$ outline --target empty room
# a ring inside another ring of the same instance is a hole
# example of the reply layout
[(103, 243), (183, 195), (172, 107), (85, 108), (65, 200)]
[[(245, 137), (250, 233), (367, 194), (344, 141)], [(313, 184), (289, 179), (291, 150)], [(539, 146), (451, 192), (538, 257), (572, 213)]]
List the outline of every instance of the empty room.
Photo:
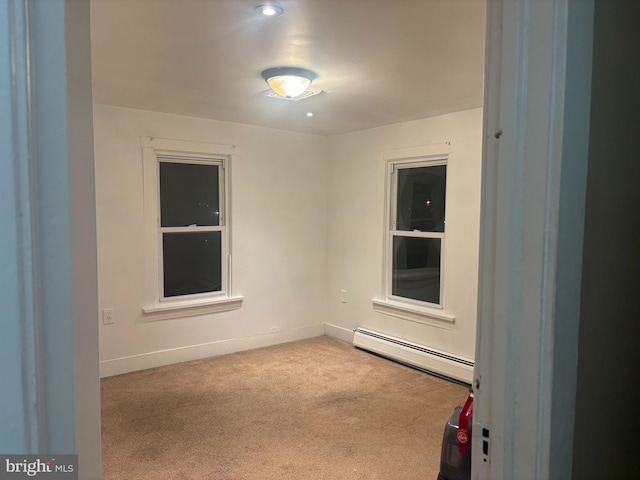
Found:
[[(336, 2), (288, 1), (276, 4), (272, 16), (254, 1), (95, 1), (91, 5), (92, 68), (102, 392), (103, 476), (120, 479), (129, 471), (136, 478), (347, 478), (414, 478), (437, 475), (443, 427), (455, 407), (465, 401), (472, 378), (475, 345), (479, 243), (485, 8), (483, 1)], [(228, 390), (235, 380), (218, 378), (227, 367), (190, 362), (191, 374), (148, 369), (294, 342), (306, 353), (269, 350), (268, 369), (236, 355), (244, 390)], [(311, 398), (325, 401), (304, 406), (319, 425), (302, 425), (307, 433), (285, 430), (289, 422), (302, 422), (295, 413), (270, 412), (277, 424), (261, 428), (250, 417), (286, 393), (294, 403)], [(376, 411), (356, 417), (348, 413), (380, 401), (385, 412), (395, 403), (399, 418), (386, 427), (376, 422)], [(310, 82), (293, 95), (281, 91), (269, 74), (296, 74)], [(408, 398), (385, 397), (395, 378), (408, 375), (408, 383), (423, 382), (422, 391), (396, 385)], [(281, 369), (294, 368), (300, 360), (325, 366), (325, 370), (274, 376)], [(353, 345), (459, 382), (437, 378), (353, 349)], [(350, 352), (346, 380), (326, 360)], [(254, 433), (254, 440), (229, 441), (244, 429)], [(305, 388), (289, 386), (286, 379), (302, 377)], [(207, 425), (208, 435), (195, 433), (193, 422)], [(198, 399), (188, 394), (211, 382)], [(293, 453), (288, 438), (304, 446)], [(324, 411), (325, 402), (337, 402), (334, 410)], [(226, 408), (221, 397), (236, 398)], [(261, 391), (265, 380), (275, 391)], [(380, 440), (367, 446), (364, 437)], [(386, 437), (371, 431), (388, 429)]]
[[(433, 478), (438, 472), (441, 441), (453, 461), (468, 443), (473, 446), (471, 479), (637, 478), (633, 442), (620, 442), (620, 416), (635, 393), (637, 370), (629, 358), (637, 343), (638, 230), (632, 206), (638, 203), (636, 146), (639, 64), (634, 59), (640, 9), (636, 0), (489, 0), (485, 10), (472, 1), (371, 2), (284, 2), (278, 5), (238, 1), (1, 0), (0, 15), (0, 166), (0, 237), (2, 293), (0, 463), (8, 475), (39, 468), (77, 478)], [(456, 435), (442, 425), (472, 382), (473, 418)]]

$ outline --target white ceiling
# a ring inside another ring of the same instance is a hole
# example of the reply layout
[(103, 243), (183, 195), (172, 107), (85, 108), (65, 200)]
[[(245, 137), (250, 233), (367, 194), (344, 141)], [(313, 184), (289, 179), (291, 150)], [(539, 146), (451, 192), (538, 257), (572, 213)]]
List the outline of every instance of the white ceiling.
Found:
[[(253, 9), (261, 0), (91, 0), (91, 25), (94, 102), (326, 135), (337, 134), (479, 107), (482, 103), (485, 15), (485, 0), (282, 0), (275, 2), (285, 9), (284, 15), (274, 18), (256, 15)], [(260, 94), (269, 88), (259, 74), (265, 68), (291, 65), (308, 67), (320, 75), (311, 86), (327, 92), (298, 102), (267, 98)], [(313, 119), (305, 116), (307, 111), (315, 112)]]

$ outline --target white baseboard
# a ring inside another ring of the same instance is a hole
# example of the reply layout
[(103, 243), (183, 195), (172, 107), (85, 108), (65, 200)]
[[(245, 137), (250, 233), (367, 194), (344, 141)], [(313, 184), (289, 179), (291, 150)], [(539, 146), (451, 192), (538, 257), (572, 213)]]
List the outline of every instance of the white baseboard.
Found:
[(354, 333), (353, 345), (360, 348), (427, 371), (463, 382), (470, 385), (472, 381), (474, 363), (471, 359), (465, 358), (401, 339), (363, 328), (358, 327)]
[(353, 343), (353, 337), (354, 333), (353, 330), (337, 326), (329, 323), (324, 323), (324, 331), (326, 336), (333, 337), (351, 344)]
[(293, 341), (325, 335), (325, 328), (323, 324), (306, 327), (273, 333), (269, 333), (243, 338), (231, 339), (152, 352), (102, 361), (100, 363), (100, 378), (177, 363), (221, 355)]

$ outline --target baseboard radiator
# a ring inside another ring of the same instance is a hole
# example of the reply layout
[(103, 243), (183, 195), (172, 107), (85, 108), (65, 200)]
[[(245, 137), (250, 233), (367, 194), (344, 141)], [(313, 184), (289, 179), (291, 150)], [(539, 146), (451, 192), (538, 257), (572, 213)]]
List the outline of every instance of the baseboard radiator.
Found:
[(449, 378), (467, 384), (472, 384), (474, 362), (443, 352), (363, 328), (359, 327), (354, 330), (353, 345), (359, 348), (439, 376)]

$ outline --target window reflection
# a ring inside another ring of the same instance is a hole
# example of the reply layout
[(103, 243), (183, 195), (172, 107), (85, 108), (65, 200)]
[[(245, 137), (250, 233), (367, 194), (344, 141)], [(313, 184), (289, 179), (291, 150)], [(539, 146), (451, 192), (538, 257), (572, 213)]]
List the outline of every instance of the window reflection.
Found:
[(164, 296), (169, 297), (192, 294), (221, 291), (222, 286), (221, 269), (221, 232), (183, 233), (163, 233)]
[(398, 171), (397, 221), (397, 230), (405, 231), (444, 232), (446, 184), (446, 165), (412, 168), (403, 168)]

